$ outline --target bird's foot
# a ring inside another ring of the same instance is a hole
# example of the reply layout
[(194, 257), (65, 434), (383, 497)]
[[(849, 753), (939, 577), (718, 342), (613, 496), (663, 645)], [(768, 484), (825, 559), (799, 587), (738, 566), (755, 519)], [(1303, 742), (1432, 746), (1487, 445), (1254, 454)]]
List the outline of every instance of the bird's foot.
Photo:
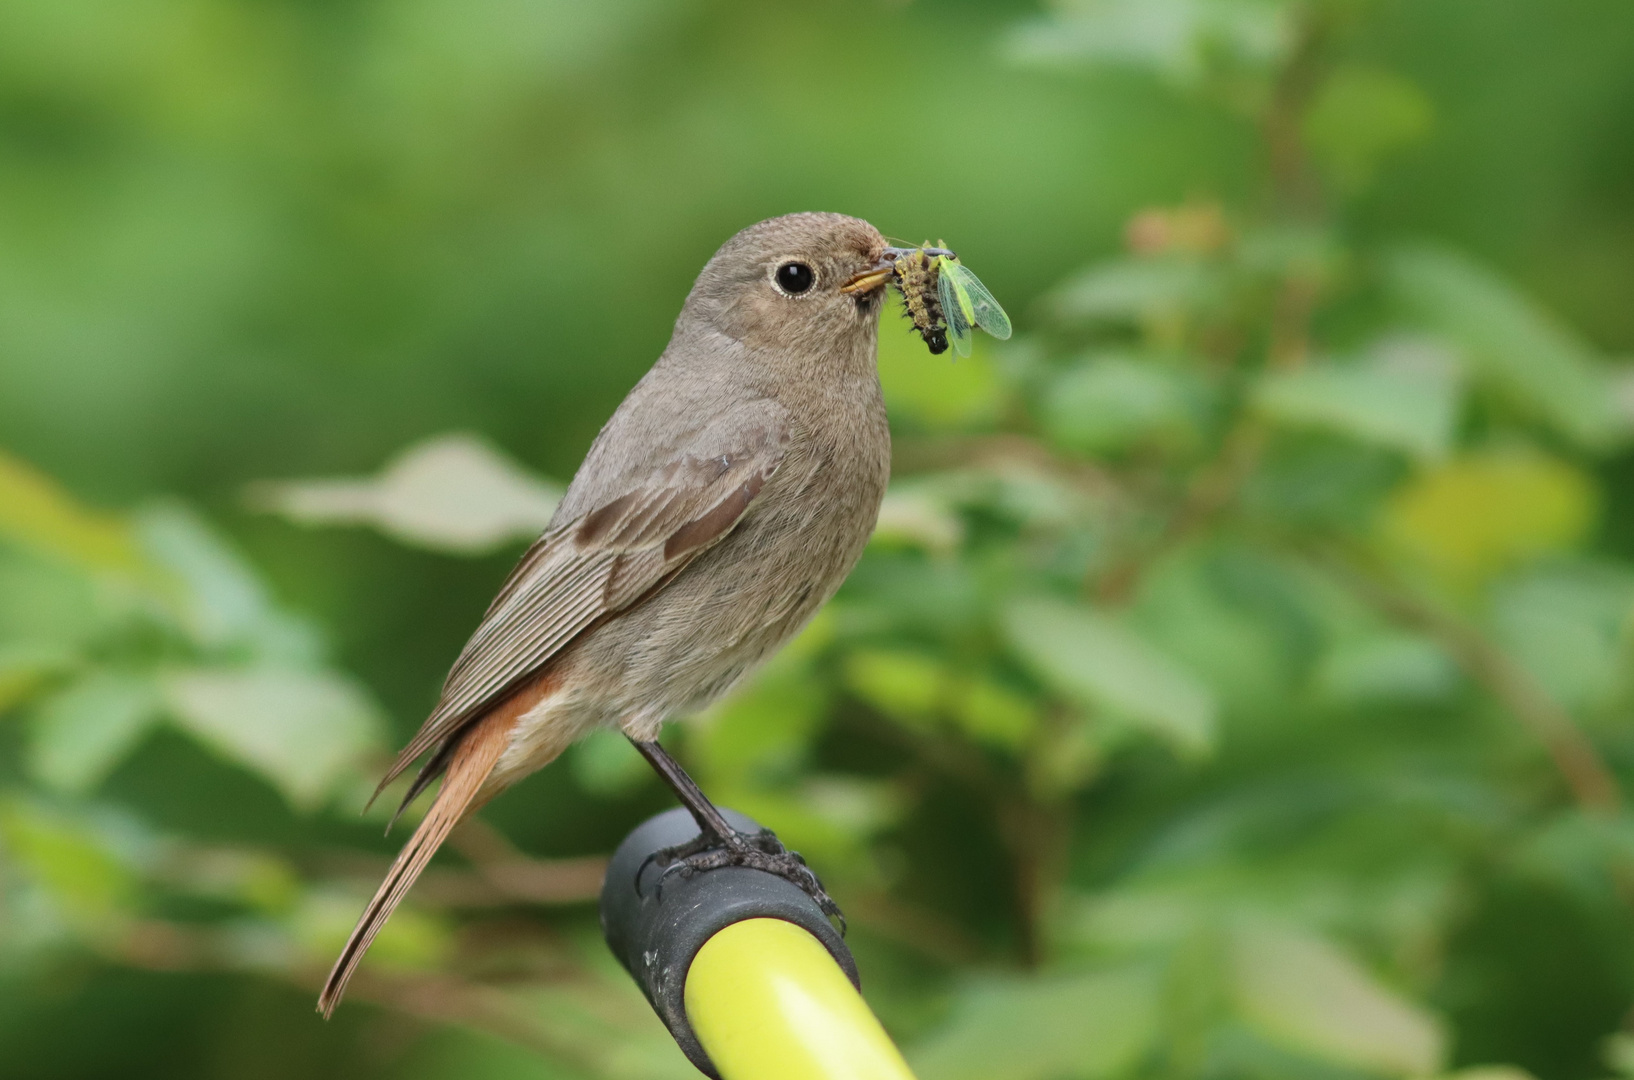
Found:
[(689, 876), (728, 866), (744, 866), (776, 875), (798, 886), (816, 902), (824, 914), (839, 920), (842, 935), (847, 924), (844, 915), (800, 854), (787, 849), (769, 829), (763, 829), (756, 833), (733, 832), (723, 837), (709, 832), (701, 833), (686, 843), (656, 852), (648, 858), (662, 870), (657, 887), (672, 875)]

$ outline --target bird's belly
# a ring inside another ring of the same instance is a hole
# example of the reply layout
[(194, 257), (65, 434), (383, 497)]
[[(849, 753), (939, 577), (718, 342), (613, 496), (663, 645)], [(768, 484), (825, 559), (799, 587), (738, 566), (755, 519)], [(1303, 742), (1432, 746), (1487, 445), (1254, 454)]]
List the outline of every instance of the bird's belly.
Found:
[(702, 709), (795, 634), (839, 586), (860, 555), (874, 526), (884, 477), (875, 484), (849, 485), (850, 499), (811, 499), (809, 490), (773, 501), (694, 561), (657, 593), (601, 626), (574, 647), (567, 664), (617, 716), (609, 718), (635, 738), (654, 738), (665, 717)]

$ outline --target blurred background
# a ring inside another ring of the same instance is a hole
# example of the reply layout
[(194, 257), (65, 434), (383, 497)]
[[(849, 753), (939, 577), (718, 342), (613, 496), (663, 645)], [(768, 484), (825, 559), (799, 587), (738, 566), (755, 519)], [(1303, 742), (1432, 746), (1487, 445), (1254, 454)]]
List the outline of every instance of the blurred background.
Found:
[(810, 859), (846, 910), (868, 997), (924, 1080), (1634, 1077), (1634, 827), (1623, 790), (1634, 778), (1634, 8), (1614, 0), (930, 0), (789, 5), (696, 0), (3, 0), (0, 4), (0, 1077), (680, 1078), (693, 1074), (599, 941), (593, 902), (603, 856), (669, 796), (617, 737), (592, 738), (464, 828), (392, 922), (332, 1023), (313, 1016), (315, 987), (402, 836), (360, 810), (385, 761), (426, 715), (449, 663), (607, 415), (660, 351), (692, 278), (723, 239), (759, 218), (808, 208), (859, 214), (902, 241), (947, 240), (1009, 308), (1018, 334), (960, 361), (931, 356), (893, 313), (882, 326), (881, 367), (896, 436), (895, 478), (874, 545), (837, 599), (784, 655), (713, 711), (664, 735), (715, 798), (767, 822)]

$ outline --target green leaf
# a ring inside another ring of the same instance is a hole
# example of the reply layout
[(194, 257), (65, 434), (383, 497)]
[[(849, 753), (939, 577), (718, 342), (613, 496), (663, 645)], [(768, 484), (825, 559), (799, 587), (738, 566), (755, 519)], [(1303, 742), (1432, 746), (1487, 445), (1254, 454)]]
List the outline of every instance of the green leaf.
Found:
[(652, 776), (650, 767), (622, 733), (608, 729), (597, 729), (578, 741), (570, 750), (569, 761), (574, 777), (585, 790), (604, 796), (617, 796), (629, 793), (647, 782)]
[(950, 673), (939, 659), (926, 653), (902, 649), (869, 649), (852, 652), (844, 661), (843, 672), (846, 686), (860, 698), (890, 718), (912, 726), (924, 726), (949, 700)]
[(1387, 280), (1400, 302), (1425, 328), (1442, 335), (1461, 352), (1473, 375), (1503, 393), (1515, 411), (1539, 419), (1586, 450), (1605, 450), (1627, 439), (1631, 422), (1620, 412), (1613, 382), (1600, 357), (1582, 340), (1505, 280), (1457, 253), (1430, 246), (1409, 246), (1398, 249), (1386, 262)]
[(1360, 188), (1372, 180), (1381, 162), (1391, 154), (1428, 136), (1433, 125), (1434, 109), (1420, 89), (1408, 79), (1388, 71), (1353, 65), (1337, 67), (1322, 85), (1308, 107), (1303, 120), (1303, 133), (1307, 145), (1341, 187)]
[(1469, 586), (1481, 583), (1499, 573), (1546, 555), (1571, 549), (1586, 537), (1598, 514), (1599, 494), (1589, 476), (1563, 461), (1520, 449), (1503, 449), (1456, 458), (1419, 476), (1396, 492), (1384, 509), (1383, 532), (1399, 549), (1456, 585)]
[(198, 513), (178, 502), (167, 500), (144, 508), (135, 518), (136, 531), (145, 553), (180, 585), (179, 608), (181, 620), (197, 643), (206, 648), (247, 647), (256, 660), (296, 665), (314, 664), (323, 653), (317, 632), (302, 621), (277, 609), (255, 570)]
[(1199, 388), (1178, 371), (1132, 357), (1110, 355), (1095, 358), (1061, 374), (1041, 393), (1039, 407), (1044, 428), (1054, 441), (1080, 452), (1109, 453), (1145, 443), (1178, 448), (1196, 443), (1199, 424)]
[(1325, 656), (1317, 670), (1315, 680), (1318, 691), (1328, 699), (1347, 704), (1366, 705), (1387, 702), (1426, 702), (1446, 699), (1459, 685), (1459, 669), (1445, 651), (1430, 639), (1408, 634), (1380, 634), (1340, 643)]
[(1221, 287), (1216, 271), (1203, 263), (1191, 258), (1123, 258), (1094, 266), (1063, 283), (1048, 298), (1049, 309), (1058, 318), (1072, 323), (1085, 322), (1163, 323), (1184, 317), (1190, 310), (1214, 302)]
[(1255, 405), (1266, 415), (1283, 424), (1325, 429), (1433, 461), (1446, 457), (1451, 447), (1461, 402), (1457, 374), (1451, 362), (1430, 349), (1399, 346), (1361, 362), (1344, 364), (1328, 362), (1289, 372), (1271, 372), (1262, 377), (1254, 392)]
[(114, 673), (98, 673), (87, 677), (44, 701), (32, 718), (28, 751), (29, 772), (42, 783), (66, 792), (82, 793), (101, 781), (161, 716), (161, 699), (152, 680)]
[(1157, 980), (1146, 970), (1130, 969), (1020, 980), (993, 979), (974, 982), (960, 992), (945, 1027), (906, 1054), (917, 1076), (924, 1080), (1088, 1080), (1121, 1075), (1152, 1049), (1158, 1035), (1159, 997)]
[(85, 508), (51, 479), (17, 459), (0, 452), (0, 540), (15, 542), (49, 557), (65, 561), (86, 570), (132, 577), (146, 577), (148, 571), (124, 522), (116, 516)]
[(1257, 68), (1267, 67), (1284, 54), (1292, 35), (1286, 4), (1261, 0), (1076, 0), (1062, 4), (1053, 16), (1023, 24), (1006, 41), (1006, 53), (1015, 61), (1031, 65), (1110, 64), (1147, 68), (1181, 85), (1192, 85), (1221, 61)]
[(950, 707), (957, 726), (976, 742), (1012, 751), (1021, 749), (1036, 731), (1039, 723), (1039, 708), (1030, 698), (988, 678), (968, 677), (956, 680)]
[(1634, 864), (1634, 818), (1626, 812), (1614, 815), (1582, 812), (1574, 809), (1556, 813), (1513, 842), (1507, 853), (1509, 864), (1531, 878), (1567, 892), (1579, 900), (1598, 904), (1604, 912), (1621, 914), (1623, 877), (1626, 867)]
[(820, 728), (830, 692), (797, 658), (785, 652), (748, 684), (739, 689), (704, 715), (689, 735), (688, 750), (708, 776), (726, 778), (784, 778), (805, 761), (811, 741)]
[(0, 850), (56, 901), (65, 915), (106, 931), (110, 920), (129, 904), (135, 892), (135, 881), (101, 837), (83, 822), (15, 797), (0, 804)]
[[(386, 923), (368, 953), (372, 961), (390, 967), (413, 970), (435, 969), (446, 962), (453, 950), (452, 929), (434, 914), (408, 904), (399, 908)], [(315, 958), (333, 956), (345, 942), (363, 902), (361, 897), (315, 890), (303, 896), (285, 920), (289, 930), (308, 956)]]
[(875, 529), (869, 544), (884, 547), (917, 548), (939, 554), (947, 554), (957, 549), (965, 535), (965, 525), (948, 499), (929, 485), (893, 484), (881, 504)]
[(1498, 640), (1558, 702), (1574, 710), (1607, 700), (1624, 682), (1628, 664), (1627, 639), (1634, 608), (1634, 572), (1617, 565), (1578, 563), (1544, 568), (1498, 587), (1493, 598), (1492, 617)]
[(1392, 991), (1329, 942), (1290, 928), (1256, 923), (1237, 927), (1232, 942), (1235, 1001), (1245, 1020), (1273, 1042), (1323, 1060), (1389, 1076), (1422, 1076), (1438, 1071), (1446, 1054), (1446, 1039), (1439, 1019)]
[(0, 715), (16, 704), (26, 701), (54, 677), (71, 669), (75, 661), (75, 655), (66, 648), (31, 643), (27, 645), (0, 645)]
[(1004, 614), (1004, 628), (1014, 652), (1044, 680), (1067, 695), (1105, 709), (1167, 740), (1179, 751), (1196, 754), (1209, 750), (1214, 740), (1218, 708), (1210, 691), (1186, 670), (1119, 622), (1083, 607), (1049, 599), (1016, 601)]
[(337, 781), (381, 745), (382, 722), (370, 698), (353, 681), (333, 673), (274, 668), (256, 668), (233, 671), (213, 670), (174, 671), (163, 679), (165, 699), (178, 724), (228, 758), (261, 773), (298, 808), (312, 808), (334, 789)]
[(456, 554), (480, 554), (516, 540), (531, 540), (547, 525), (562, 494), (558, 487), (528, 472), (478, 436), (452, 432), (408, 446), (376, 477), (258, 483), (249, 493), (254, 504), (303, 525), (371, 525), (403, 543)]

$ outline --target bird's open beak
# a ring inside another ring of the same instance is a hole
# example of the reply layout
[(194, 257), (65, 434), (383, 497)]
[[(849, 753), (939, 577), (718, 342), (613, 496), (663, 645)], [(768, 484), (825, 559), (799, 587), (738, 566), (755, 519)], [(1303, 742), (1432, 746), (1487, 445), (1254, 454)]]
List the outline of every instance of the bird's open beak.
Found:
[[(902, 257), (918, 249), (897, 247), (886, 247), (880, 256), (870, 268), (852, 277), (842, 284), (839, 291), (849, 294), (867, 292), (884, 285), (889, 281), (894, 273), (896, 262)], [(953, 252), (938, 248), (925, 248), (926, 253), (930, 255), (953, 254)]]

